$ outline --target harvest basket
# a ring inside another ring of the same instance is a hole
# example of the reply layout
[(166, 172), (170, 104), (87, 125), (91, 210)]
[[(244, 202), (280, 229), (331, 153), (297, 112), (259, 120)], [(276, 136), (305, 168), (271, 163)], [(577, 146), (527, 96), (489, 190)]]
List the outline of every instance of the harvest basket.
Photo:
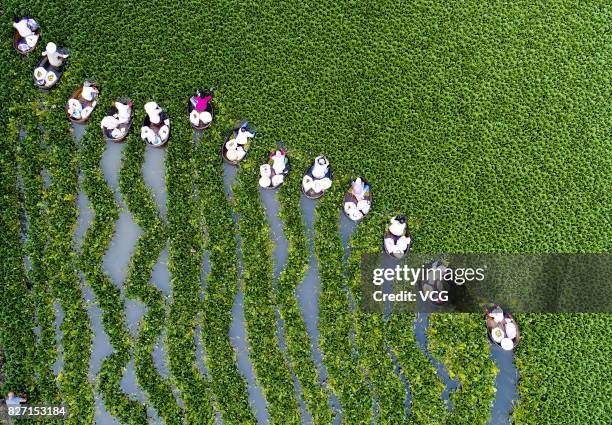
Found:
[(61, 79), (65, 68), (65, 62), (59, 67), (55, 67), (50, 64), (46, 56), (42, 56), (34, 69), (41, 67), (48, 71), (53, 71), (56, 75), (56, 77), (52, 84), (48, 86), (41, 84), (34, 74), (34, 72), (32, 77), (34, 84), (42, 90), (47, 91), (56, 86)]

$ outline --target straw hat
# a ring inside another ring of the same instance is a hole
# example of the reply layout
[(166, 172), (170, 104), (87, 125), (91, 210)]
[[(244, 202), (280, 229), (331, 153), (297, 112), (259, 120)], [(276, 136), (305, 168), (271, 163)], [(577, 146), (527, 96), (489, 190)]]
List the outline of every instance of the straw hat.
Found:
[(505, 331), (508, 338), (512, 339), (516, 338), (517, 334), (517, 328), (515, 324), (511, 322), (509, 322), (505, 324)]

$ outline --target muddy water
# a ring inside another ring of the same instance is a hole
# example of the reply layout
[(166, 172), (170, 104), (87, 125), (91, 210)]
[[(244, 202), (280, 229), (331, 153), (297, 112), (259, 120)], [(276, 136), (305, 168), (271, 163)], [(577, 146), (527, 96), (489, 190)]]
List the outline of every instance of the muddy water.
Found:
[[(308, 240), (309, 252), (309, 267), (306, 276), (296, 289), (296, 294), (311, 342), (312, 356), (319, 373), (319, 380), (321, 385), (325, 387), (328, 376), (328, 372), (323, 362), (323, 358), (319, 343), (320, 336), (318, 327), (319, 317), (319, 299), (321, 291), (321, 284), (318, 269), (318, 262), (314, 253), (314, 226), (316, 201), (311, 200), (302, 195), (301, 200), (301, 207)], [(341, 408), (338, 398), (332, 394), (329, 401), (330, 405), (336, 414), (333, 423), (340, 424), (342, 415)]]
[(452, 403), (450, 399), (450, 394), (459, 387), (460, 383), (458, 379), (451, 379), (448, 372), (442, 362), (439, 361), (432, 356), (428, 349), (428, 342), (426, 333), (429, 325), (429, 312), (418, 312), (414, 325), (414, 331), (417, 342), (422, 350), (437, 370), (437, 375), (445, 386), (445, 389), (442, 394), (442, 400), (444, 400), (449, 410), (452, 410)]
[(515, 402), (518, 398), (517, 386), (518, 378), (518, 371), (514, 363), (514, 355), (512, 351), (506, 351), (496, 344), (491, 344), (491, 352), (490, 357), (495, 363), (499, 371), (495, 381), (496, 395), (492, 407), (492, 413), (489, 425), (510, 425), (510, 419)]
[[(230, 328), (229, 336), (237, 356), (238, 369), (247, 382), (247, 386), (249, 401), (255, 412), (256, 418), (259, 424), (265, 424), (269, 423), (269, 416), (267, 410), (267, 404), (263, 392), (256, 382), (253, 366), (249, 356), (249, 346), (247, 337), (245, 316), (244, 313), (244, 289), (242, 284), (239, 279), (238, 289), (232, 310), (232, 322)], [(234, 184), (237, 168), (228, 164), (224, 163), (224, 186), (226, 193), (230, 199), (233, 199), (232, 185)], [(238, 262), (238, 269), (239, 277), (242, 273), (242, 245), (239, 237), (237, 242)], [(237, 216), (234, 214), (234, 225), (237, 226)]]
[[(89, 286), (84, 283), (83, 288), (84, 303), (89, 317), (93, 335), (91, 350), (89, 373), (89, 381), (94, 385), (95, 379), (101, 368), (103, 360), (113, 352), (113, 350), (102, 323), (102, 313), (98, 305), (93, 292)], [(73, 243), (78, 253), (82, 246), (85, 234), (93, 219), (93, 215), (88, 198), (84, 192), (80, 189), (77, 199), (78, 212), (77, 227), (73, 237)], [(117, 425), (120, 423), (109, 414), (105, 408), (102, 398), (97, 392), (94, 392), (94, 401), (95, 405), (94, 418), (96, 423), (101, 424)], [(78, 144), (79, 144), (88, 126), (84, 125), (73, 124), (72, 131), (73, 136)], [(86, 282), (81, 274), (79, 277), (82, 282)], [(79, 176), (79, 180), (82, 180), (82, 176)]]
[[(129, 213), (119, 191), (119, 172), (121, 165), (124, 144), (120, 144), (107, 142), (105, 151), (102, 158), (101, 165), (105, 179), (113, 191), (116, 200), (120, 208), (120, 216), (115, 225), (115, 233), (110, 245), (103, 258), (103, 268), (113, 282), (121, 289), (128, 272), (129, 263), (137, 242), (143, 231), (135, 222)], [(139, 324), (146, 311), (145, 305), (139, 301), (125, 298), (126, 324), (131, 336), (136, 338)], [(121, 386), (124, 392), (137, 400), (144, 401), (145, 395), (136, 383), (136, 376), (133, 361), (130, 361), (121, 381)]]
[(150, 187), (155, 201), (162, 217), (166, 217), (167, 211), (167, 198), (165, 178), (165, 165), (166, 149), (164, 148), (158, 149), (147, 146), (145, 152), (145, 160), (142, 168), (142, 172), (145, 183)]
[[(281, 221), (279, 217), (279, 213), (280, 207), (277, 196), (277, 190), (272, 190), (260, 189), (260, 194), (266, 213), (270, 229), (270, 233), (274, 246), (274, 285), (276, 288), (276, 282), (279, 276), (286, 264), (288, 252), (288, 243), (284, 235)], [(293, 370), (290, 368), (293, 381), (294, 390), (297, 397), (303, 424), (313, 424), (313, 417), (307, 409), (300, 384)], [(276, 320), (276, 334), (282, 351), (288, 364), (290, 363), (288, 359), (287, 349), (285, 341), (285, 336), (284, 323), (277, 308), (275, 312)]]

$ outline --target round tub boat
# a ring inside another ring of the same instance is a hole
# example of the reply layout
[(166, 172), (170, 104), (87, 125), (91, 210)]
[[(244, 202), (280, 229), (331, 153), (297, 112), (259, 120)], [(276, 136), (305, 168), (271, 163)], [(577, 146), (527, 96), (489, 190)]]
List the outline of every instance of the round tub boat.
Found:
[[(385, 253), (393, 257), (398, 259), (402, 258), (410, 251), (413, 241), (408, 226), (406, 225), (404, 232), (402, 235), (397, 236), (390, 231), (388, 225), (383, 236), (383, 248)], [(403, 251), (399, 252), (390, 252), (387, 248), (386, 239), (392, 239), (394, 244), (397, 244), (401, 237), (407, 237), (409, 240), (407, 248)], [(405, 221), (405, 217), (401, 216)]]
[[(349, 186), (348, 190), (345, 194), (343, 201), (343, 211), (345, 215), (349, 220), (357, 222), (361, 221), (365, 217), (369, 211), (371, 207), (372, 199), (371, 190), (368, 190), (367, 194), (364, 197), (363, 201), (365, 201), (369, 204), (366, 212), (360, 211), (362, 214), (361, 218), (355, 219), (353, 218), (347, 213), (345, 205), (350, 202), (351, 202), (358, 206), (358, 201), (352, 190), (353, 181)], [(361, 178), (364, 185), (370, 187), (369, 183), (363, 178)]]
[[(165, 125), (169, 125), (165, 121), (170, 119), (168, 115), (164, 110), (160, 114), (160, 122), (156, 124), (152, 123), (148, 115), (145, 116), (142, 127), (149, 127), (155, 134), (159, 136), (159, 132), (161, 128)], [(166, 140), (161, 140), (161, 143), (156, 145), (146, 140), (145, 141), (148, 145), (156, 148), (160, 148), (166, 145), (170, 136), (170, 132), (165, 139)]]
[[(214, 119), (214, 108), (212, 104), (212, 99), (208, 103), (205, 111), (210, 113), (212, 118), (210, 122), (205, 124), (199, 119), (199, 125), (194, 125), (190, 119), (190, 125), (196, 130), (201, 131), (205, 129), (210, 127)], [(193, 98), (199, 94), (197, 93), (188, 100), (188, 109), (187, 107), (188, 117), (196, 109), (192, 101)], [(205, 97), (211, 95), (212, 97), (213, 93), (211, 92), (206, 92), (201, 96)]]
[[(35, 50), (40, 41), (41, 33), (40, 25), (33, 33), (38, 36), (36, 43), (32, 46), (27, 45), (24, 39), (14, 27), (13, 32), (13, 46), (16, 51), (22, 55), (26, 55), (30, 53)], [(25, 46), (24, 48), (20, 48), (20, 46)]]
[[(123, 142), (128, 135), (132, 124), (133, 116), (133, 110), (131, 110), (130, 119), (125, 123), (121, 123), (117, 128), (122, 131), (120, 137), (113, 137), (112, 133), (113, 129), (102, 128), (104, 136), (108, 140), (112, 142), (119, 143)], [(106, 116), (112, 116), (117, 117), (119, 112), (116, 106), (113, 105), (109, 110)], [(130, 99), (122, 98), (117, 101), (124, 104), (131, 103)]]
[(236, 166), (243, 160), (245, 159), (248, 154), (252, 138), (248, 138), (246, 143), (240, 146), (245, 152), (244, 156), (240, 159), (234, 160), (228, 158), (228, 149), (227, 145), (231, 140), (235, 140), (238, 136), (242, 128), (244, 128), (249, 132), (255, 135), (255, 131), (249, 125), (246, 121), (235, 127), (232, 131), (226, 138), (222, 146), (221, 150), (221, 154), (224, 161), (229, 164)]
[[(83, 86), (79, 86), (71, 95), (70, 99), (76, 99), (81, 105), (83, 109), (87, 107), (92, 107), (92, 113), (97, 103), (98, 94), (91, 101), (86, 99), (82, 97)], [(76, 119), (68, 112), (69, 108), (68, 104), (66, 104), (65, 108), (68, 119), (74, 123), (80, 124), (84, 124), (88, 122), (91, 116), (91, 114), (84, 118)], [(91, 86), (98, 90), (96, 85), (92, 83)]]
[[(261, 173), (261, 168), (260, 171), (260, 175), (259, 186), (264, 189), (269, 189), (267, 190), (275, 189), (281, 186), (290, 169), (290, 164), (289, 159), (285, 151), (285, 167), (282, 172), (278, 173), (274, 170), (273, 165), (273, 157), (278, 150), (274, 150), (269, 153), (268, 158), (268, 162), (261, 167), (263, 167), (267, 165), (270, 169), (270, 176), (266, 178), (270, 183), (267, 185), (262, 185), (262, 181), (264, 177)], [(279, 182), (275, 182), (275, 177), (280, 175), (284, 178)]]
[[(497, 304), (494, 304), (485, 309), (485, 319), (487, 328), (487, 332), (489, 339), (492, 343), (497, 345), (508, 351), (514, 350), (520, 340), (520, 334), (518, 325), (511, 314), (505, 311)], [(512, 334), (509, 333), (513, 328), (514, 330)]]

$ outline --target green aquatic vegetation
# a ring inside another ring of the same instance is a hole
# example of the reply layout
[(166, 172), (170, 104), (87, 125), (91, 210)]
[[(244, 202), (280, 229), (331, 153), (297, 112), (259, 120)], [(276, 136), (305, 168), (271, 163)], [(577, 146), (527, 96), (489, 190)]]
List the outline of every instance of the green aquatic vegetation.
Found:
[(34, 386), (33, 378), (34, 334), (32, 330), (33, 326), (33, 312), (32, 301), (28, 293), (28, 284), (24, 267), (21, 259), (24, 253), (21, 241), (21, 233), (17, 171), (12, 165), (16, 159), (16, 149), (10, 147), (6, 142), (16, 145), (18, 141), (18, 132), (14, 122), (5, 120), (1, 136), (6, 151), (1, 163), (0, 174), (2, 189), (0, 216), (4, 236), (0, 245), (3, 301), (0, 307), (0, 318), (3, 324), (0, 328), (0, 347), (2, 347), (4, 362), (4, 387), (8, 390), (23, 392), (28, 391)]
[[(378, 407), (378, 423), (403, 423), (407, 421), (406, 415), (404, 411), (404, 402), (407, 396), (404, 385), (395, 371), (395, 366), (390, 355), (387, 340), (388, 331), (384, 314), (364, 311), (360, 308), (361, 296), (361, 271), (360, 267), (362, 255), (380, 252), (380, 238), (378, 220), (370, 220), (367, 216), (366, 223), (360, 222), (355, 234), (349, 243), (350, 253), (346, 261), (347, 277), (347, 290), (350, 295), (354, 312), (355, 341), (358, 353), (358, 364), (366, 373)], [(346, 179), (336, 179), (336, 184), (344, 191), (349, 187), (350, 181)], [(342, 213), (338, 208), (338, 215)]]
[(336, 183), (318, 202), (315, 223), (315, 252), (318, 261), (321, 284), (320, 307), (320, 343), (324, 361), (329, 374), (329, 386), (338, 396), (342, 409), (343, 420), (347, 423), (359, 423), (368, 422), (372, 412), (372, 395), (366, 383), (366, 379), (353, 356), (353, 345), (351, 339), (351, 333), (354, 326), (354, 317), (351, 313), (343, 270), (343, 251), (338, 226), (338, 206), (343, 196), (342, 189)]
[(408, 380), (411, 400), (409, 422), (411, 424), (444, 424), (448, 413), (447, 408), (441, 397), (444, 390), (444, 385), (437, 376), (436, 370), (417, 344), (413, 331), (415, 317), (412, 313), (394, 314), (385, 327), (385, 334), (390, 348), (396, 357), (402, 371)]
[(145, 231), (139, 239), (131, 259), (127, 278), (124, 283), (126, 295), (139, 300), (148, 308), (140, 325), (134, 347), (135, 366), (138, 383), (144, 390), (150, 403), (166, 424), (181, 424), (184, 413), (175, 401), (169, 381), (163, 378), (157, 370), (153, 360), (152, 353), (160, 335), (166, 326), (167, 311), (164, 297), (160, 290), (149, 283), (152, 269), (166, 242), (166, 227), (160, 216), (150, 191), (145, 184), (141, 171), (144, 160), (145, 145), (137, 135), (131, 134), (127, 139), (123, 154), (122, 166), (120, 172), (119, 185), (122, 196), (130, 212), (139, 226)]
[(93, 391), (88, 376), (92, 334), (88, 316), (84, 306), (80, 283), (76, 271), (76, 254), (73, 249), (72, 232), (76, 225), (77, 211), (75, 202), (78, 189), (76, 145), (70, 133), (63, 109), (49, 107), (57, 104), (68, 95), (69, 78), (65, 75), (68, 84), (49, 94), (46, 101), (48, 111), (43, 117), (44, 142), (48, 149), (45, 158), (45, 166), (51, 177), (48, 200), (49, 238), (46, 253), (46, 262), (48, 269), (54, 271), (49, 277), (49, 284), (55, 297), (62, 306), (65, 316), (60, 328), (63, 333), (61, 341), (64, 365), (57, 379), (61, 397), (70, 411), (69, 423), (89, 422), (93, 421)]
[(27, 64), (15, 57), (8, 39), (2, 39), (0, 57), (0, 103), (4, 106), (0, 108), (0, 226), (2, 230), (0, 244), (0, 290), (2, 297), (0, 304), (0, 320), (3, 324), (0, 328), (0, 350), (4, 365), (0, 367), (3, 380), (0, 390), (32, 393), (35, 387), (34, 375), (38, 367), (35, 348), (36, 341), (33, 329), (35, 325), (36, 300), (28, 291), (28, 286), (33, 284), (32, 273), (26, 273), (22, 257), (32, 252), (34, 244), (26, 239), (22, 244), (22, 227), (20, 221), (23, 205), (21, 201), (22, 195), (30, 208), (32, 199), (27, 178), (21, 177), (23, 189), (19, 188), (20, 174), (17, 165), (20, 161), (23, 150), (19, 148), (19, 130), (24, 124), (23, 116), (29, 111), (27, 105), (17, 105), (13, 100), (15, 95), (23, 86), (20, 81), (12, 81), (13, 77), (27, 68)]
[[(98, 132), (90, 129), (81, 140), (80, 157), (81, 170), (83, 174), (83, 188), (92, 206), (94, 218), (85, 235), (79, 264), (87, 283), (93, 290), (102, 311), (102, 322), (113, 349), (113, 353), (103, 360), (100, 372), (97, 377), (97, 389), (102, 394), (106, 408), (110, 414), (129, 424), (147, 424), (147, 416), (145, 406), (122, 392), (120, 383), (127, 364), (130, 360), (133, 344), (126, 325), (125, 306), (119, 289), (110, 279), (102, 269), (103, 257), (114, 235), (115, 223), (119, 217), (119, 211), (112, 191), (106, 182), (99, 164), (105, 147)], [(97, 109), (92, 118), (99, 118), (102, 114)]]
[[(74, 410), (76, 423), (93, 421), (93, 393), (87, 379), (91, 334), (74, 265), (76, 255), (70, 240), (75, 225), (77, 186), (75, 148), (61, 107), (82, 76), (95, 78), (107, 99), (125, 94), (135, 99), (137, 110), (150, 98), (169, 108), (174, 126), (168, 148), (175, 168), (181, 177), (170, 185), (169, 197), (176, 207), (169, 215), (174, 236), (174, 267), (181, 295), (170, 317), (186, 320), (173, 328), (187, 355), (174, 351), (174, 358), (188, 360), (187, 373), (176, 365), (171, 379), (205, 386), (191, 366), (193, 314), (203, 306), (196, 297), (196, 259), (202, 252), (198, 221), (204, 215), (213, 269), (204, 303), (202, 324), (211, 389), (186, 409), (194, 416), (200, 408), (210, 415), (209, 398), (227, 422), (254, 423), (227, 333), (237, 276), (232, 210), (223, 194), (219, 153), (221, 139), (217, 120), (190, 158), (185, 101), (196, 87), (217, 86), (223, 93), (227, 116), (253, 119), (262, 133), (284, 141), (301, 166), (280, 190), (290, 261), (279, 283), (278, 306), (286, 325), (288, 355), (316, 423), (330, 423), (326, 389), (320, 387), (310, 353), (310, 343), (292, 293), (307, 268), (307, 250), (299, 213), (299, 180), (303, 166), (318, 154), (325, 153), (340, 176), (364, 175), (375, 189), (372, 216), (360, 225), (379, 232), (378, 224), (395, 210), (408, 213), (413, 224), (416, 252), (606, 252), (610, 250), (610, 143), (608, 5), (600, 1), (581, 3), (558, 0), (546, 3), (410, 2), (281, 2), (187, 1), (178, 6), (155, 0), (144, 5), (99, 1), (2, 1), (0, 40), (0, 141), (1, 288), (9, 290), (0, 302), (0, 315), (8, 327), (0, 327), (0, 342), (7, 361), (2, 369), (6, 384), (45, 398), (52, 393), (51, 304), (58, 299), (66, 312), (62, 345), (66, 366), (57, 381), (61, 398)], [(586, 401), (593, 388), (605, 388), (610, 365), (593, 339), (604, 329), (603, 317), (569, 316), (558, 323), (566, 339), (556, 345), (546, 329), (552, 322), (544, 316), (524, 316), (524, 340), (517, 348), (521, 400), (514, 415), (516, 423), (608, 421), (606, 400)], [(461, 342), (448, 336), (460, 323), (432, 321), (437, 357), (459, 373), (469, 370), (466, 387), (456, 393), (456, 409), (449, 421), (481, 423), (489, 413), (491, 364), (480, 350), (484, 334), (480, 318), (467, 319)], [(337, 370), (336, 359), (351, 360), (350, 328), (360, 329), (342, 295), (344, 280), (332, 269), (341, 257), (335, 232), (328, 223), (318, 232), (321, 246), (329, 232), (331, 249), (321, 249), (324, 285), (322, 329), (327, 332), (337, 315), (340, 339), (323, 338), (326, 364)], [(31, 72), (47, 40), (71, 48), (67, 71), (57, 88), (45, 96), (32, 89)], [(16, 187), (19, 179), (39, 183), (29, 146), (18, 152), (16, 131), (35, 116), (51, 134), (43, 134), (44, 152), (39, 159), (52, 176), (49, 190), (24, 184), (23, 202)], [(148, 290), (149, 308), (135, 346), (139, 382), (144, 386), (151, 341), (165, 318), (159, 296)], [(26, 14), (36, 17), (44, 27), (41, 44), (35, 53), (23, 59), (12, 50), (10, 18)], [(335, 381), (333, 372), (328, 387), (350, 399), (342, 405), (349, 417), (367, 420), (371, 397), (361, 384)], [(425, 387), (431, 371), (415, 373), (403, 351), (414, 350), (410, 336), (398, 342), (396, 333), (386, 335), (414, 389), (424, 394), (418, 403), (436, 399)], [(162, 238), (152, 228), (146, 231), (132, 261), (135, 288), (144, 288), (152, 264), (143, 251), (158, 252)], [(18, 217), (21, 207), (29, 218), (48, 216), (47, 243), (43, 252), (31, 229), (22, 247)], [(33, 283), (43, 280), (36, 267), (26, 272), (21, 258), (41, 253), (51, 293)], [(356, 368), (375, 364), (368, 341), (358, 341)], [(340, 197), (324, 209), (326, 217), (336, 221)], [(187, 175), (192, 177), (201, 198), (192, 206)], [(37, 342), (32, 336), (35, 311), (45, 337)], [(46, 371), (44, 390), (32, 380), (36, 370)], [(168, 417), (177, 411), (169, 397), (169, 405), (162, 409)], [(37, 111), (37, 99), (44, 98), (48, 111)], [(471, 337), (478, 346), (455, 348)], [(167, 387), (149, 393), (163, 399)], [(412, 409), (414, 421), (419, 410), (416, 397)], [(482, 367), (468, 368), (467, 359)]]
[(217, 406), (225, 423), (255, 423), (255, 417), (249, 406), (247, 392), (246, 382), (239, 372), (236, 363), (236, 356), (229, 339), (229, 331), (232, 319), (231, 312), (237, 289), (237, 271), (236, 238), (231, 207), (224, 190), (222, 162), (220, 152), (224, 137), (231, 129), (234, 123), (232, 119), (222, 113), (224, 109), (221, 99), (217, 98), (215, 106), (218, 112), (215, 119), (215, 125), (205, 132), (195, 148), (194, 167), (197, 171), (195, 183), (199, 197), (201, 218), (206, 230), (210, 269), (206, 282), (206, 290), (202, 307), (202, 334), (211, 383)]
[[(520, 372), (519, 391), (519, 399), (512, 416), (514, 423), (524, 425), (538, 424), (579, 423), (607, 423), (611, 420), (610, 400), (608, 396), (612, 390), (609, 378), (610, 365), (609, 348), (604, 342), (611, 339), (610, 315), (601, 314), (517, 314), (516, 318), (521, 327), (521, 340), (515, 351), (515, 362)], [(580, 332), (575, 332), (575, 326), (579, 326)]]
[[(238, 228), (241, 240), (243, 269), (242, 280), (244, 287), (244, 307), (250, 355), (258, 382), (262, 386), (267, 403), (271, 423), (286, 424), (300, 424), (300, 416), (290, 371), (281, 351), (276, 333), (276, 317), (275, 312), (276, 294), (273, 288), (272, 247), (265, 213), (258, 199), (259, 195), (258, 191), (259, 167), (268, 153), (266, 149), (254, 146), (246, 157), (240, 164), (236, 183), (233, 188), (234, 198), (233, 206), (238, 216)], [(256, 139), (259, 145), (263, 142), (262, 136), (258, 135)]]
[[(169, 269), (171, 274), (172, 300), (169, 311), (166, 340), (171, 371), (186, 405), (186, 418), (188, 422), (214, 423), (214, 413), (209, 384), (196, 367), (195, 344), (196, 317), (200, 309), (199, 295), (200, 289), (201, 257), (202, 258), (200, 230), (196, 206), (194, 182), (196, 174), (193, 144), (191, 138), (192, 132), (187, 122), (173, 124), (172, 142), (168, 146), (166, 161), (166, 181), (168, 196)], [(169, 110), (172, 116), (178, 116), (183, 109), (178, 106)]]
[[(389, 318), (383, 319), (379, 313), (368, 312), (361, 309), (363, 298), (362, 278), (359, 266), (363, 255), (381, 254), (382, 237), (388, 217), (380, 214), (374, 209), (358, 226), (353, 236), (349, 242), (350, 252), (348, 259), (348, 282), (354, 304), (357, 308), (356, 315), (356, 337), (361, 362), (367, 370), (373, 370), (380, 374), (391, 374), (391, 367), (388, 360), (371, 365), (373, 359), (385, 358), (386, 350), (396, 358), (398, 367), (408, 381), (410, 396), (409, 417), (401, 417), (404, 399), (398, 400), (400, 389), (391, 386), (396, 395), (396, 402), (387, 404), (387, 409), (395, 408), (398, 412), (397, 423), (406, 422), (412, 424), (444, 424), (448, 413), (446, 406), (441, 398), (444, 386), (438, 377), (435, 368), (419, 347), (414, 334), (414, 314), (392, 312)], [(374, 388), (385, 388), (385, 378), (373, 382)], [(369, 338), (371, 333), (383, 335), (377, 339)], [(378, 349), (378, 353), (366, 356), (367, 351), (372, 352)], [(378, 376), (370, 372), (371, 380)]]
[(288, 243), (288, 249), (286, 265), (279, 276), (277, 284), (277, 303), (279, 307), (280, 316), (285, 325), (285, 339), (288, 355), (292, 369), (299, 381), (306, 404), (315, 424), (329, 424), (332, 420), (332, 411), (328, 404), (329, 392), (327, 388), (320, 385), (318, 372), (313, 360), (311, 343), (301, 311), (296, 298), (296, 288), (303, 280), (308, 268), (308, 250), (307, 241), (302, 222), (302, 216), (300, 204), (301, 188), (301, 170), (305, 170), (308, 166), (306, 157), (298, 152), (289, 152), (292, 168), (282, 186), (278, 190), (280, 205), (279, 215), (283, 223), (283, 231)]
[(27, 273), (31, 288), (32, 303), (35, 310), (36, 323), (40, 329), (35, 348), (35, 361), (34, 366), (37, 377), (36, 385), (29, 394), (30, 399), (49, 403), (58, 401), (58, 392), (53, 371), (53, 367), (58, 353), (55, 344), (55, 316), (53, 304), (54, 300), (48, 283), (48, 272), (45, 262), (45, 250), (48, 239), (47, 235), (48, 223), (47, 218), (46, 193), (42, 175), (44, 150), (40, 142), (41, 137), (33, 119), (27, 116), (33, 111), (20, 108), (21, 120), (25, 121), (24, 126), (25, 136), (19, 145), (18, 161), (20, 174), (23, 181), (23, 203), (27, 224), (27, 238), (24, 245), (24, 253), (29, 258), (30, 268)]
[(475, 313), (471, 314), (430, 314), (430, 327), (427, 332), (429, 349), (432, 355), (444, 364), (447, 369), (451, 379), (459, 379), (460, 385), (450, 396), (453, 407), (447, 419), (447, 424), (485, 424), (489, 421), (491, 413), (491, 405), (494, 398), (494, 383), (497, 372), (495, 365), (489, 357), (490, 349), (482, 316)]

